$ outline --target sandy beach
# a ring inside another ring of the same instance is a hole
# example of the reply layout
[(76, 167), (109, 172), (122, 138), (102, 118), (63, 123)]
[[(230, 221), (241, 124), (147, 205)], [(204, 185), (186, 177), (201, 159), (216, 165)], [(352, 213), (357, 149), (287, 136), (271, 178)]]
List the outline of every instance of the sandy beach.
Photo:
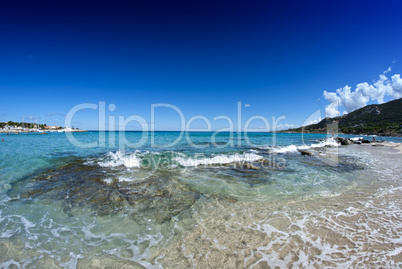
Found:
[(402, 153), (402, 143), (383, 143), (381, 144), (387, 147), (389, 147), (394, 150), (399, 151), (399, 153)]

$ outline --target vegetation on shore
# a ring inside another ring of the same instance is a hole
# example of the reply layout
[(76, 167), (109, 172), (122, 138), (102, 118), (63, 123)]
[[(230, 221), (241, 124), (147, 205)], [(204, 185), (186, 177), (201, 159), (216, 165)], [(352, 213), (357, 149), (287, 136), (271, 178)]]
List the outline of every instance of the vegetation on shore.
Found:
[[(0, 128), (4, 128), (6, 126), (13, 126), (27, 128), (38, 128), (43, 129), (48, 125), (44, 124), (29, 123), (25, 122), (17, 122), (10, 121), (6, 122), (0, 122)], [(60, 128), (62, 128), (61, 126)]]
[(382, 104), (369, 105), (344, 115), (332, 118), (327, 117), (318, 123), (302, 127), (287, 130), (282, 132), (302, 132), (319, 133), (336, 132), (336, 128), (339, 133), (348, 134), (364, 134), (371, 135), (394, 136), (402, 136), (402, 98)]

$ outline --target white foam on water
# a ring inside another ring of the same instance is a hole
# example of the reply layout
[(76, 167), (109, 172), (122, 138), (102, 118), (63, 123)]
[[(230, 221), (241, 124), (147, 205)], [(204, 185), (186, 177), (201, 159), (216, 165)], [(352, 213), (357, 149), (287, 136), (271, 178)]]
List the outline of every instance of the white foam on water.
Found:
[(104, 167), (115, 167), (124, 166), (130, 168), (136, 168), (140, 167), (141, 159), (136, 155), (140, 152), (138, 151), (134, 152), (136, 153), (130, 154), (123, 154), (123, 153), (119, 151), (115, 152), (108, 152), (106, 160), (97, 163), (101, 166)]
[[(298, 214), (282, 212), (276, 212), (277, 218), (291, 221), (289, 227), (296, 227), (292, 229), (279, 229), (268, 222), (276, 217), (255, 223), (248, 228), (263, 233), (270, 239), (268, 244), (258, 247), (256, 251), (262, 257), (249, 267), (254, 269), (261, 261), (268, 261), (268, 265), (286, 268), (291, 264), (298, 268), (308, 268), (320, 265), (324, 262), (337, 265), (341, 268), (350, 268), (362, 266), (367, 263), (387, 268), (396, 268), (397, 264), (389, 257), (401, 254), (402, 247), (394, 244), (400, 244), (400, 235), (401, 221), (395, 222), (395, 218), (400, 217), (400, 214), (393, 215), (393, 207), (366, 207), (360, 208), (350, 207), (341, 213), (328, 209), (322, 212), (302, 211)], [(284, 257), (286, 246), (294, 244), (299, 247)], [(382, 218), (370, 220), (370, 216), (375, 216), (381, 214)], [(393, 235), (386, 233), (382, 229), (393, 231)], [(349, 220), (356, 217), (358, 221)], [(315, 229), (321, 231), (316, 234)], [(314, 227), (313, 231), (310, 227)]]
[(176, 161), (181, 165), (187, 167), (193, 167), (201, 165), (227, 164), (229, 163), (240, 162), (253, 162), (264, 158), (263, 157), (254, 153), (244, 153), (242, 154), (236, 153), (231, 155), (227, 154), (222, 154), (211, 157), (194, 158), (190, 157), (184, 158), (186, 157), (177, 157), (173, 159)]
[[(376, 156), (358, 151), (360, 152), (348, 152), (348, 155), (362, 158), (365, 163), (373, 163), (365, 168), (372, 171), (370, 176), (379, 180), (395, 181), (395, 186), (386, 184), (371, 195), (357, 194), (364, 199), (350, 199), (343, 200), (335, 199), (336, 203), (317, 210), (309, 208), (305, 210), (298, 208), (297, 210), (284, 208), (280, 211), (275, 212), (271, 218), (265, 219), (248, 226), (252, 229), (267, 234), (267, 244), (257, 248), (257, 252), (261, 258), (252, 264), (250, 268), (259, 268), (260, 262), (267, 261), (270, 266), (277, 266), (284, 268), (292, 266), (296, 268), (325, 267), (354, 268), (399, 268), (402, 264), (396, 256), (402, 254), (402, 214), (400, 198), (402, 194), (402, 187), (399, 183), (401, 167), (397, 160), (374, 162), (370, 159)], [(276, 218), (283, 218), (285, 224), (279, 229), (269, 222)], [(294, 246), (291, 252), (285, 248), (290, 245)], [(327, 197), (326, 192), (321, 192), (321, 197)], [(332, 197), (342, 196), (339, 194)]]
[(274, 148), (273, 147), (272, 152), (277, 153), (294, 153), (298, 152), (298, 149), (296, 145), (291, 145), (287, 146), (278, 148)]
[[(133, 174), (132, 175), (126, 176), (119, 176), (117, 179), (118, 182), (137, 182), (143, 180), (144, 180), (148, 177), (138, 177)], [(106, 178), (102, 180), (104, 181), (103, 182), (107, 183), (105, 184), (113, 184), (115, 179), (111, 178)]]
[(139, 180), (135, 178), (123, 177), (119, 177), (118, 180), (120, 182), (131, 182)]
[(10, 260), (2, 263), (0, 263), (0, 268), (11, 268), (12, 265), (16, 267), (17, 268), (21, 268), (20, 263), (16, 261), (13, 259)]
[(85, 258), (84, 257), (84, 256), (77, 254), (72, 253), (74, 252), (70, 252), (70, 260), (68, 262), (60, 264), (66, 268), (71, 268), (69, 269), (77, 268), (78, 260), (79, 259)]
[(333, 138), (330, 138), (323, 141), (318, 142), (320, 143), (312, 144), (311, 143), (310, 148), (315, 148), (332, 147), (338, 147), (341, 145), (337, 143)]
[(102, 182), (108, 183), (106, 184), (110, 184), (113, 183), (113, 179), (111, 178), (106, 178), (102, 180), (104, 181)]
[(9, 238), (14, 234), (13, 230), (7, 230), (5, 231), (0, 234), (0, 238)]
[[(97, 223), (94, 222), (83, 227), (81, 230), (84, 234), (83, 240), (87, 246), (98, 247), (113, 241), (120, 241), (121, 245), (111, 248), (106, 247), (103, 252), (117, 257), (123, 259), (133, 261), (142, 265), (148, 268), (163, 268), (158, 264), (151, 264), (148, 260), (151, 256), (151, 248), (161, 242), (165, 238), (160, 231), (152, 234), (142, 234), (137, 238), (133, 239), (131, 235), (128, 237), (125, 231), (121, 233), (119, 232), (108, 234), (92, 231), (97, 229)], [(122, 253), (127, 253), (127, 250), (131, 250), (132, 256), (127, 256)], [(150, 231), (154, 229), (149, 227), (146, 229)], [(141, 245), (146, 245), (146, 247), (142, 249)]]
[[(279, 153), (283, 154), (288, 153), (296, 153), (301, 150), (305, 150), (312, 149), (328, 147), (337, 147), (341, 146), (332, 138), (330, 138), (325, 140), (318, 143), (312, 144), (310, 146), (306, 145), (297, 146), (292, 144), (292, 145), (285, 146), (283, 147), (271, 148), (271, 151), (275, 153)], [(263, 149), (267, 149), (265, 148), (260, 148)]]

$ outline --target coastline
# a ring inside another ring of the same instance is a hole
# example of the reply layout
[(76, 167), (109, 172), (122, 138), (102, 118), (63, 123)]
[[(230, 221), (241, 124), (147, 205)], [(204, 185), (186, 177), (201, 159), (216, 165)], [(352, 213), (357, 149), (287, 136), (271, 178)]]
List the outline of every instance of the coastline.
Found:
[(55, 133), (72, 132), (89, 132), (86, 130), (67, 130), (69, 131), (61, 130), (39, 130), (41, 131), (35, 130), (0, 130), (0, 133), (7, 134), (18, 134), (35, 133), (45, 134), (48, 133)]
[[(402, 154), (402, 143), (392, 143), (388, 142), (376, 143), (375, 142), (370, 144), (371, 146), (376, 147), (382, 146), (390, 148), (397, 151), (396, 153)], [(389, 151), (388, 153), (390, 153)]]
[[(360, 136), (371, 137), (369, 136), (388, 137), (402, 137), (402, 134), (389, 133), (385, 134), (379, 133), (368, 134), (364, 133), (345, 133), (339, 132), (338, 135), (345, 135)], [(307, 131), (301, 132), (297, 132), (285, 130), (283, 131), (278, 131), (278, 133), (282, 133), (301, 134), (316, 134), (331, 135), (327, 132), (313, 132)]]

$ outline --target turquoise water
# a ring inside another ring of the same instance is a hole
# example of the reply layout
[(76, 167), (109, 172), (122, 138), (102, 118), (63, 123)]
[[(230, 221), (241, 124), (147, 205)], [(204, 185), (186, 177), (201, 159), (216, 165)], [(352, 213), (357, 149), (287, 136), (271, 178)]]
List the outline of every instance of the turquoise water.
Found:
[[(326, 135), (314, 134), (273, 134), (269, 133), (235, 134), (190, 133), (182, 135), (176, 132), (141, 133), (137, 132), (111, 133), (88, 132), (72, 134), (74, 141), (63, 133), (39, 134), (1, 135), (0, 154), (0, 255), (1, 266), (83, 268), (88, 266), (103, 267), (120, 262), (122, 266), (128, 264), (135, 267), (173, 267), (189, 257), (177, 255), (176, 260), (168, 262), (160, 250), (175, 244), (178, 234), (184, 233), (184, 226), (200, 227), (194, 222), (211, 202), (216, 203), (209, 213), (218, 219), (225, 212), (233, 210), (232, 214), (247, 219), (248, 214), (243, 212), (262, 204), (273, 204), (280, 207), (288, 202), (317, 197), (334, 197), (354, 188), (367, 185), (365, 173), (370, 174), (373, 158), (370, 154), (342, 149)], [(201, 267), (202, 261), (193, 256), (192, 266)], [(383, 137), (388, 141), (399, 143), (401, 138)], [(308, 150), (313, 156), (302, 156), (298, 150)], [(181, 248), (189, 249), (197, 243), (193, 242), (188, 245), (182, 244)], [(138, 147), (129, 147), (137, 143)]]
[[(65, 134), (61, 133), (53, 133), (45, 135), (33, 134), (10, 135), (0, 134), (1, 139), (6, 140), (1, 144), (0, 159), (1, 184), (11, 183), (38, 170), (48, 168), (61, 163), (68, 162), (69, 158), (80, 157), (84, 158), (114, 152), (119, 150), (119, 133), (105, 133), (105, 146), (100, 146), (89, 148), (83, 148), (77, 147), (70, 143)], [(215, 153), (240, 152), (247, 151), (251, 146), (247, 145), (244, 136), (240, 137), (234, 133), (232, 139), (229, 134), (219, 134), (215, 141), (219, 143), (224, 143), (233, 142), (233, 146), (229, 145), (219, 144), (220, 148), (216, 147), (211, 143), (211, 133), (193, 133), (189, 134), (191, 141), (203, 148), (195, 148), (189, 145), (185, 137), (173, 147), (167, 148), (162, 146), (174, 141), (179, 137), (180, 133), (176, 132), (157, 132), (156, 135), (155, 145), (151, 146), (151, 138), (149, 133), (147, 136), (147, 142), (139, 150), (156, 152), (161, 151), (180, 151), (190, 155), (196, 153), (204, 153), (208, 155)], [(281, 133), (274, 136), (271, 134), (248, 134), (250, 141), (260, 147), (269, 146), (279, 146), (311, 144), (316, 143), (320, 139), (325, 139), (327, 135), (315, 134), (311, 134), (304, 135), (304, 141), (300, 134), (283, 134)], [(94, 143), (101, 144), (103, 140), (99, 141), (99, 137), (103, 137), (97, 132), (90, 132), (86, 133), (77, 133), (73, 135), (79, 141), (86, 144)], [(134, 132), (126, 132), (125, 135), (128, 141), (134, 143), (138, 142), (142, 138), (142, 133)], [(395, 142), (402, 142), (402, 138), (392, 137), (384, 137), (385, 140)], [(113, 146), (109, 141), (109, 137), (115, 137), (115, 142)], [(135, 151), (135, 149), (125, 148), (129, 152)]]

